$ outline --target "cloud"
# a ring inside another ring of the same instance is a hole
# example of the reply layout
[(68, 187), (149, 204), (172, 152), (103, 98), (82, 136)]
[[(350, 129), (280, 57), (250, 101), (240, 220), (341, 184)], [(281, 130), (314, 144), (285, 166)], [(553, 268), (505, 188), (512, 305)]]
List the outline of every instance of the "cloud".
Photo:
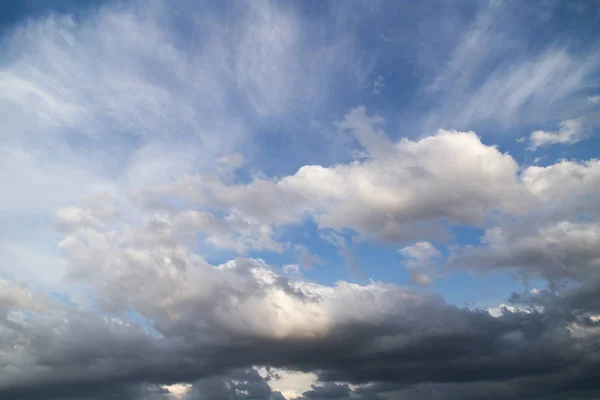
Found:
[[(423, 384), (469, 386), (503, 380), (509, 385), (526, 385), (530, 380), (533, 393), (545, 393), (534, 383), (546, 375), (591, 380), (596, 353), (593, 349), (594, 336), (571, 335), (561, 318), (554, 319), (540, 313), (516, 311), (493, 318), (484, 311), (461, 309), (449, 305), (436, 295), (415, 292), (393, 285), (373, 283), (364, 286), (342, 283), (332, 287), (281, 280), (267, 266), (241, 260), (223, 266), (202, 268), (190, 265), (172, 271), (169, 279), (154, 280), (155, 284), (139, 286), (127, 296), (128, 303), (120, 303), (123, 311), (133, 305), (152, 324), (158, 335), (148, 336), (138, 323), (123, 324), (88, 313), (83, 314), (61, 305), (53, 305), (51, 310), (13, 322), (15, 317), (4, 317), (0, 323), (3, 342), (13, 344), (4, 360), (14, 367), (0, 379), (0, 392), (6, 397), (33, 398), (50, 394), (56, 398), (80, 398), (86, 394), (119, 393), (144, 381), (148, 387), (185, 382), (192, 383), (184, 398), (235, 398), (251, 394), (256, 398), (282, 398), (249, 366), (258, 365), (316, 371), (322, 383), (304, 394), (304, 398), (326, 398), (354, 392), (360, 395), (368, 392), (363, 386), (351, 390), (337, 381), (364, 385), (375, 380), (409, 392)], [(141, 265), (122, 261), (117, 283), (103, 264), (97, 267), (103, 279), (88, 278), (94, 293), (108, 297), (110, 291), (124, 289), (123, 280), (133, 284), (150, 271), (138, 271)], [(162, 294), (156, 285), (170, 289)], [(151, 395), (165, 394), (152, 388)], [(40, 370), (40, 364), (53, 367)]]
[(544, 221), (551, 220), (569, 220), (585, 215), (594, 215), (599, 211), (597, 205), (598, 192), (594, 189), (600, 180), (600, 161), (592, 159), (588, 161), (572, 161), (562, 160), (544, 167), (532, 166), (525, 169), (521, 175), (522, 182), (528, 192), (538, 200), (538, 207), (527, 211), (531, 213), (528, 219), (532, 222), (536, 219)]
[(442, 256), (441, 252), (429, 242), (422, 241), (400, 249), (399, 251), (404, 260), (403, 263), (409, 269), (409, 274), (413, 282), (419, 285), (424, 286), (431, 284), (433, 280), (430, 274), (435, 273), (435, 269), (437, 262), (441, 260)]
[(77, 229), (88, 227), (101, 227), (102, 225), (91, 213), (78, 207), (65, 207), (57, 210), (55, 214), (59, 222), (60, 229), (68, 232)]
[[(371, 394), (397, 391), (411, 393), (424, 385), (485, 385), (504, 380), (511, 391), (543, 393), (535, 383), (547, 375), (555, 382), (566, 382), (566, 378), (588, 380), (593, 376), (593, 367), (581, 369), (581, 365), (593, 365), (597, 355), (592, 346), (596, 337), (585, 318), (593, 304), (579, 291), (551, 301), (554, 308), (565, 305), (559, 314), (525, 306), (494, 317), (485, 310), (461, 309), (448, 304), (439, 296), (377, 281), (362, 285), (340, 282), (333, 286), (282, 277), (261, 260), (239, 258), (214, 267), (194, 252), (193, 234), (212, 221), (210, 214), (188, 211), (155, 217), (135, 228), (119, 212), (95, 216), (102, 223), (88, 224), (89, 211), (71, 208), (57, 214), (71, 224), (60, 246), (67, 261), (67, 276), (90, 294), (100, 315), (81, 311), (59, 302), (32, 314), (15, 314), (15, 307), (36, 310), (24, 299), (3, 304), (5, 317), (0, 322), (3, 341), (13, 346), (4, 350), (13, 369), (0, 380), (0, 393), (9, 397), (34, 398), (39, 394), (55, 393), (56, 398), (84, 395), (101, 389), (128, 393), (143, 381), (148, 383), (143, 395), (164, 396), (159, 387), (188, 381), (192, 386), (184, 396), (244, 396), (251, 392), (261, 398), (278, 398), (278, 394), (248, 369), (254, 365), (315, 372), (320, 383), (302, 395), (306, 398), (352, 395), (367, 396), (365, 386), (352, 388), (338, 382), (360, 385), (376, 382), (392, 386), (371, 389)], [(519, 237), (504, 239), (500, 231), (488, 230), (485, 239), (492, 252), (482, 254), (488, 268), (494, 259), (536, 269), (552, 277), (541, 259), (565, 256), (564, 263), (573, 267), (571, 278), (582, 279), (595, 264), (594, 224), (563, 224), (543, 230), (544, 237)], [(420, 266), (438, 258), (440, 252), (428, 243), (420, 242), (402, 249), (405, 256)], [(26, 299), (30, 296), (20, 288), (12, 298)], [(475, 248), (465, 252), (471, 263), (479, 250)], [(587, 334), (572, 330), (581, 325)], [(237, 378), (233, 370), (246, 369)], [(112, 220), (110, 231), (102, 224)], [(340, 243), (335, 233), (330, 240)], [(139, 317), (128, 316), (133, 310)]]
[(303, 393), (303, 398), (310, 399), (329, 399), (344, 398), (349, 396), (351, 391), (347, 384), (338, 384), (330, 382), (324, 384), (318, 385), (313, 385), (311, 390), (307, 391)]
[(315, 373), (309, 372), (304, 372), (281, 369), (273, 368), (259, 368), (258, 370), (261, 376), (268, 379), (268, 384), (274, 391), (278, 391), (287, 399), (295, 399), (301, 396), (305, 391), (310, 390), (312, 386), (316, 383), (318, 379)]
[(433, 279), (428, 275), (420, 271), (414, 270), (410, 270), (409, 273), (411, 280), (415, 283), (419, 285), (424, 286), (430, 285), (433, 281)]
[(410, 267), (426, 267), (435, 259), (441, 257), (441, 253), (429, 242), (422, 241), (409, 246), (407, 246), (399, 250), (400, 254), (405, 258), (404, 264)]
[(588, 99), (588, 103), (592, 104), (596, 104), (600, 103), (600, 95), (596, 95), (592, 96), (589, 96)]
[(378, 75), (376, 79), (374, 80), (373, 85), (372, 93), (376, 95), (381, 94), (382, 89), (385, 87), (385, 79), (382, 75)]
[(433, 235), (444, 236), (444, 229), (438, 224), (441, 217), (456, 223), (479, 224), (493, 211), (512, 208), (522, 195), (517, 174), (519, 166), (510, 155), (501, 153), (495, 147), (484, 145), (474, 132), (442, 131), (415, 142), (404, 138), (392, 144), (382, 130), (373, 126), (384, 122), (381, 118), (367, 117), (362, 107), (350, 111), (340, 126), (351, 131), (358, 141), (369, 153), (369, 157), (363, 161), (326, 167), (318, 165), (305, 165), (294, 174), (277, 179), (255, 176), (251, 183), (243, 185), (228, 185), (213, 176), (201, 175), (189, 176), (172, 185), (148, 187), (137, 196), (146, 204), (159, 203), (167, 197), (180, 196), (190, 205), (237, 213), (265, 224), (283, 225), (301, 222), (309, 214), (321, 229), (330, 228), (336, 230), (351, 229), (369, 239), (393, 243), (401, 243)]
[[(534, 42), (526, 24), (544, 24), (544, 13), (538, 3), (532, 7), (517, 7), (513, 4), (501, 1), (489, 1), (479, 4), (472, 20), (460, 21), (463, 34), (453, 44), (453, 50), (437, 66), (437, 73), (432, 81), (423, 88), (424, 94), (430, 98), (433, 110), (422, 117), (423, 121), (420, 126), (422, 134), (427, 135), (441, 128), (450, 128), (462, 130), (478, 129), (493, 126), (513, 127), (522, 124), (540, 124), (555, 119), (557, 114), (582, 115), (586, 110), (587, 104), (573, 100), (584, 90), (597, 85), (597, 78), (594, 74), (600, 54), (592, 48), (587, 51), (574, 51), (569, 45), (560, 45), (565, 41), (559, 36), (565, 32), (557, 32), (552, 41)], [(547, 11), (556, 12), (556, 5), (549, 5)]]
[[(20, 21), (2, 33), (3, 60), (0, 69), (0, 117), (3, 121), (0, 154), (5, 161), (0, 178), (12, 187), (2, 199), (2, 223), (6, 226), (30, 226), (33, 212), (48, 221), (55, 208), (78, 204), (81, 198), (107, 192), (119, 202), (128, 202), (128, 192), (137, 187), (170, 182), (183, 174), (216, 168), (226, 180), (232, 177), (223, 170), (241, 167), (238, 149), (246, 143), (245, 157), (255, 157), (256, 149), (248, 144), (259, 124), (280, 118), (283, 109), (295, 108), (300, 115), (327, 95), (333, 75), (344, 62), (336, 54), (352, 55), (354, 45), (350, 37), (343, 42), (322, 36), (307, 41), (296, 9), (268, 3), (230, 5), (229, 16), (237, 20), (234, 25), (219, 16), (220, 8), (207, 4), (194, 8), (188, 3), (173, 7), (160, 1), (143, 2), (132, 1), (122, 4), (105, 4), (79, 10), (74, 14), (49, 13)], [(243, 252), (256, 245), (217, 236), (213, 241), (221, 247)], [(129, 218), (136, 219), (139, 215), (134, 207), (120, 207)], [(53, 223), (36, 224), (36, 231), (54, 231)], [(263, 227), (254, 230), (253, 235), (263, 237), (270, 235)], [(320, 57), (303, 57), (312, 53), (327, 54), (327, 63)], [(215, 168), (214, 159), (223, 157), (219, 166)], [(259, 246), (278, 247), (271, 242)], [(50, 247), (56, 243), (48, 241), (43, 244)]]
[(582, 280), (595, 276), (595, 272), (600, 264), (600, 254), (598, 250), (600, 243), (600, 227), (594, 223), (573, 223), (564, 221), (534, 229), (524, 231), (506, 231), (498, 227), (487, 229), (482, 239), (483, 246), (466, 247), (452, 262), (458, 265), (472, 266), (476, 268), (521, 268), (526, 271), (537, 274), (552, 280), (567, 278)]
[(552, 107), (552, 103), (565, 98), (581, 89), (597, 63), (595, 56), (581, 60), (562, 49), (550, 50), (536, 58), (524, 60), (520, 63), (496, 70), (484, 83), (471, 94), (466, 102), (455, 118), (457, 126), (462, 127), (486, 119), (491, 119), (507, 125), (525, 121), (531, 118), (530, 113)]
[[(52, 13), (15, 24), (3, 37), (0, 73), (0, 117), (3, 121), (0, 178), (7, 188), (0, 201), (0, 397), (10, 399), (146, 400), (225, 399), (322, 399), (439, 398), (458, 399), (598, 397), (599, 236), (600, 166), (597, 160), (561, 160), (546, 166), (525, 166), (468, 128), (476, 123), (548, 122), (548, 115), (592, 86), (598, 55), (555, 45), (498, 62), (497, 57), (521, 47), (509, 40), (516, 27), (501, 24), (514, 14), (510, 5), (493, 1), (481, 6), (446, 64), (442, 63), (426, 95), (438, 99), (418, 115), (427, 129), (404, 132), (407, 137), (396, 139), (393, 118), (384, 118), (345, 94), (345, 89), (385, 96), (394, 89), (394, 75), (373, 68), (376, 53), (362, 54), (370, 40), (358, 41), (354, 34), (389, 10), (378, 3), (357, 11), (327, 3), (323, 19), (311, 5), (293, 6), (264, 2), (189, 7), (190, 3), (135, 2), (110, 4), (69, 16)], [(514, 294), (499, 307), (459, 308), (432, 291), (367, 279), (372, 265), (359, 260), (361, 245), (390, 244), (399, 251), (414, 283), (430, 285), (444, 262), (479, 273), (504, 269), (549, 280), (548, 289)], [(361, 281), (326, 284), (301, 276), (300, 267), (328, 266), (323, 251), (310, 248), (288, 229), (308, 222), (316, 224), (319, 237), (333, 246)], [(271, 133), (300, 126), (318, 126), (319, 134), (302, 131), (298, 138), (318, 138), (315, 157), (283, 171), (277, 168), (282, 138)], [(574, 142), (583, 137), (578, 121), (561, 116), (561, 129), (532, 135), (534, 146)], [(485, 230), (480, 244), (467, 246), (452, 236), (455, 227), (474, 227)], [(333, 162), (318, 152), (332, 139), (343, 143), (344, 155)], [(589, 122), (574, 99), (573, 114)], [(388, 34), (384, 26), (371, 39)]]
[(266, 380), (252, 367), (247, 369), (238, 369), (230, 372), (224, 376), (215, 377), (203, 379), (196, 382), (187, 390), (183, 398), (187, 400), (221, 399), (246, 399), (250, 398), (260, 400), (285, 400), (281, 392), (273, 391)]
[(43, 310), (44, 301), (31, 293), (27, 289), (24, 285), (19, 285), (5, 279), (0, 279), (0, 288), (2, 289), (0, 293), (0, 306), (2, 307), (2, 311), (5, 312), (9, 309), (13, 308), (17, 309), (38, 310)]
[(575, 144), (583, 138), (583, 133), (580, 120), (567, 120), (561, 122), (559, 131), (553, 132), (537, 130), (532, 133), (530, 137), (530, 144), (528, 149), (534, 150), (539, 147), (546, 146), (553, 144)]

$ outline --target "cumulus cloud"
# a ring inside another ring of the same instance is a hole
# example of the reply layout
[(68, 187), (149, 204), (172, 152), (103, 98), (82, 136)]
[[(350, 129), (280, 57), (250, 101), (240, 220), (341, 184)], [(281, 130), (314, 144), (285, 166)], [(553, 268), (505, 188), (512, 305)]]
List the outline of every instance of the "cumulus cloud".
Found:
[(483, 246), (466, 247), (459, 255), (455, 255), (454, 263), (482, 268), (522, 268), (550, 279), (557, 279), (568, 278), (580, 280), (594, 276), (600, 264), (600, 227), (594, 223), (575, 223), (564, 221), (541, 227), (536, 230), (515, 231), (507, 230), (497, 227), (486, 230), (485, 234), (481, 239)]
[(480, 240), (481, 245), (455, 246), (449, 261), (452, 265), (472, 268), (479, 271), (493, 270), (499, 268), (507, 268), (527, 275), (540, 276), (555, 281), (567, 279), (584, 280), (597, 275), (598, 255), (596, 254), (598, 231), (597, 221), (598, 211), (598, 193), (595, 188), (599, 184), (598, 165), (597, 159), (583, 162), (563, 160), (545, 167), (534, 166), (528, 167), (521, 172), (520, 178), (532, 203), (527, 212), (516, 219), (506, 215), (487, 228)]
[(572, 220), (585, 216), (592, 217), (600, 211), (597, 205), (599, 193), (595, 189), (600, 181), (600, 161), (594, 159), (587, 161), (572, 161), (562, 160), (544, 167), (532, 166), (525, 169), (520, 176), (526, 189), (536, 200), (538, 207), (528, 210), (531, 214), (530, 221), (537, 219), (541, 221), (549, 221)]
[(410, 267), (424, 267), (429, 265), (435, 259), (441, 257), (441, 253), (429, 242), (421, 241), (423, 242), (418, 242), (413, 245), (407, 246), (399, 250), (400, 254), (402, 254), (405, 259), (404, 263)]
[(404, 259), (403, 264), (410, 269), (409, 272), (411, 278), (414, 283), (425, 286), (431, 284), (433, 280), (429, 271), (435, 272), (435, 265), (442, 257), (441, 252), (429, 242), (421, 241), (409, 246), (407, 246), (399, 250)]
[(534, 131), (531, 135), (529, 149), (534, 150), (539, 147), (555, 144), (575, 144), (583, 138), (583, 132), (580, 120), (573, 119), (560, 122), (560, 128), (558, 131), (554, 132), (539, 130)]
[[(301, 167), (295, 174), (271, 179), (257, 174), (248, 184), (227, 183), (216, 175), (199, 174), (185, 177), (176, 184), (149, 187), (137, 193), (139, 203), (151, 208), (162, 207), (167, 198), (180, 198), (186, 205), (207, 210), (181, 212), (176, 219), (189, 223), (200, 214), (215, 226), (205, 223), (201, 230), (209, 234), (208, 243), (237, 249), (241, 253), (251, 250), (283, 251), (284, 244), (277, 243), (272, 237), (274, 230), (288, 225), (303, 223), (307, 217), (313, 219), (321, 230), (334, 230), (323, 236), (341, 250), (348, 250), (343, 237), (338, 234), (348, 229), (369, 240), (393, 243), (404, 243), (421, 240), (400, 250), (415, 282), (423, 284), (430, 283), (432, 275), (424, 270), (442, 257), (438, 250), (425, 240), (432, 237), (446, 238), (447, 226), (442, 221), (457, 225), (464, 224), (484, 226), (485, 221), (495, 221), (496, 227), (488, 228), (481, 242), (489, 248), (490, 243), (498, 248), (494, 238), (502, 236), (499, 232), (514, 231), (509, 241), (521, 240), (515, 238), (543, 236), (556, 227), (578, 226), (577, 217), (597, 214), (597, 161), (561, 161), (544, 167), (532, 166), (521, 169), (512, 156), (500, 153), (496, 147), (486, 145), (472, 132), (443, 131), (416, 141), (404, 139), (392, 144), (379, 126), (384, 122), (381, 118), (367, 116), (363, 107), (349, 112), (340, 125), (352, 133), (369, 154), (363, 160), (328, 167), (313, 165)], [(296, 246), (303, 264), (314, 265), (313, 256)], [(515, 216), (521, 221), (518, 228), (502, 225)], [(483, 263), (483, 256), (478, 259), (482, 268), (493, 267), (494, 263)], [(224, 218), (211, 213), (216, 211), (227, 213)], [(564, 244), (563, 236), (552, 239)], [(505, 248), (505, 252), (510, 253), (515, 249)], [(233, 221), (245, 221), (243, 226)], [(421, 271), (413, 270), (420, 265)]]
[(175, 185), (150, 187), (138, 195), (145, 204), (160, 203), (159, 199), (169, 196), (180, 196), (195, 207), (215, 208), (238, 213), (266, 224), (278, 225), (302, 222), (306, 215), (312, 216), (321, 229), (330, 228), (335, 230), (352, 229), (367, 238), (395, 243), (417, 239), (433, 235), (443, 236), (444, 231), (438, 220), (445, 218), (456, 223), (479, 224), (493, 211), (513, 208), (523, 189), (517, 175), (519, 166), (510, 155), (499, 152), (497, 148), (483, 144), (474, 132), (440, 131), (435, 135), (416, 141), (404, 139), (392, 144), (382, 130), (373, 126), (383, 123), (380, 117), (367, 117), (363, 107), (349, 112), (341, 126), (351, 132), (370, 154), (366, 160), (328, 167), (309, 165), (301, 167), (295, 174), (277, 179), (267, 179), (257, 175), (251, 183), (244, 185), (228, 185), (213, 176), (200, 175), (188, 176)]

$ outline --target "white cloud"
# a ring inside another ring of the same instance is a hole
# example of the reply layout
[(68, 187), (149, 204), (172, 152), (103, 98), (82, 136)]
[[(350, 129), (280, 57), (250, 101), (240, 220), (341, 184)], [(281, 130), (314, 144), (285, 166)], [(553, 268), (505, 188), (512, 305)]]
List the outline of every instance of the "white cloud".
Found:
[(168, 391), (175, 399), (180, 400), (185, 400), (185, 395), (189, 392), (191, 388), (191, 384), (180, 383), (176, 383), (178, 384), (164, 385), (163, 384), (162, 388)]
[(510, 208), (511, 200), (519, 190), (516, 177), (517, 165), (510, 156), (501, 154), (497, 149), (483, 145), (474, 133), (442, 131), (435, 135), (415, 142), (405, 139), (393, 145), (388, 143), (384, 155), (364, 162), (326, 168), (319, 166), (304, 166), (294, 175), (283, 179), (277, 184), (298, 195), (311, 199), (311, 204), (306, 206), (314, 215), (320, 227), (337, 229), (350, 228), (367, 237), (390, 242), (420, 238), (427, 232), (435, 232), (437, 218), (444, 217), (457, 222), (477, 224), (490, 211), (503, 207)]
[(576, 119), (562, 121), (560, 124), (560, 129), (557, 131), (552, 131), (535, 130), (530, 136), (530, 144), (528, 149), (534, 150), (539, 147), (555, 144), (573, 144), (583, 139), (583, 131), (581, 121)]
[(600, 102), (600, 95), (593, 95), (588, 97), (588, 103), (593, 104), (599, 104)]
[[(9, 126), (19, 127), (29, 135), (35, 135), (40, 124), (44, 124), (44, 131), (63, 136), (69, 132), (105, 140), (121, 132), (134, 136), (164, 137), (174, 130), (181, 130), (184, 135), (204, 135), (205, 146), (210, 147), (207, 130), (219, 127), (233, 138), (240, 127), (233, 117), (227, 127), (214, 117), (225, 113), (223, 80), (215, 79), (215, 72), (193, 68), (194, 64), (209, 57), (213, 59), (209, 65), (217, 66), (218, 59), (209, 47), (185, 54), (175, 47), (173, 33), (159, 23), (160, 7), (156, 2), (149, 5), (149, 13), (141, 13), (133, 7), (120, 9), (102, 8), (97, 13), (80, 22), (70, 17), (51, 16), (17, 28), (10, 41), (12, 60), (0, 73), (1, 101), (10, 112), (2, 116), (9, 121)], [(37, 104), (34, 118), (30, 117), (23, 105)], [(210, 118), (198, 118), (200, 109)]]
[(526, 113), (548, 108), (555, 102), (580, 89), (597, 64), (596, 54), (585, 59), (579, 59), (564, 50), (551, 50), (534, 59), (530, 59), (496, 72), (475, 92), (456, 118), (460, 126), (465, 126), (471, 121), (494, 119), (509, 125), (515, 122), (516, 118), (527, 119)]
[(508, 305), (504, 304), (500, 304), (500, 305), (495, 307), (491, 307), (487, 309), (488, 313), (493, 317), (496, 318), (500, 317), (506, 313), (524, 312), (528, 311), (524, 309), (519, 309), (513, 306)]
[(438, 249), (430, 243), (425, 241), (421, 241), (401, 249), (399, 251), (403, 258), (403, 265), (410, 269), (409, 274), (413, 282), (419, 285), (424, 286), (431, 284), (435, 273), (436, 264), (441, 261), (442, 255)]
[[(383, 122), (380, 118), (368, 117), (362, 108), (350, 111), (341, 126), (349, 130), (368, 151), (367, 159), (331, 166), (305, 165), (292, 175), (270, 179), (257, 174), (249, 184), (229, 184), (217, 175), (201, 174), (186, 176), (176, 184), (148, 186), (134, 196), (149, 207), (178, 199), (186, 206), (202, 210), (217, 210), (225, 213), (226, 220), (245, 221), (269, 237), (276, 227), (301, 223), (308, 217), (313, 218), (320, 229), (332, 229), (339, 232), (349, 228), (363, 238), (391, 243), (400, 243), (444, 238), (445, 230), (442, 220), (455, 224), (481, 225), (493, 215), (510, 215), (546, 221), (568, 220), (587, 211), (597, 210), (596, 204), (599, 175), (596, 161), (581, 162), (563, 161), (544, 167), (532, 166), (522, 169), (509, 154), (502, 154), (496, 147), (484, 145), (474, 132), (445, 131), (414, 141), (404, 138), (395, 143), (389, 141), (380, 126)], [(277, 248), (274, 243), (263, 248)]]
[(248, 185), (227, 185), (214, 176), (204, 175), (188, 176), (175, 185), (149, 187), (136, 195), (148, 204), (178, 195), (193, 207), (216, 208), (229, 212), (233, 211), (263, 224), (281, 225), (301, 222), (306, 215), (312, 215), (319, 227), (339, 230), (349, 228), (368, 238), (390, 242), (399, 242), (423, 238), (427, 235), (442, 235), (444, 230), (438, 225), (440, 217), (457, 223), (480, 224), (491, 211), (514, 208), (523, 190), (517, 177), (518, 165), (510, 155), (500, 153), (495, 147), (484, 145), (473, 132), (440, 131), (435, 135), (416, 141), (403, 139), (396, 143), (389, 142), (382, 130), (373, 126), (381, 123), (382, 119), (366, 117), (363, 109), (355, 109), (348, 114), (341, 126), (350, 130), (371, 155), (366, 161), (328, 167), (309, 165), (300, 168), (295, 174), (278, 179), (268, 179), (258, 176)]
[(266, 377), (271, 377), (268, 383), (272, 390), (280, 392), (287, 400), (292, 400), (302, 396), (303, 393), (311, 389), (311, 386), (317, 382), (318, 378), (316, 374), (311, 372), (306, 372), (286, 370), (277, 368), (271, 368), (268, 370), (263, 367), (257, 369), (261, 376)]
[(382, 75), (378, 75), (373, 82), (373, 87), (372, 92), (377, 95), (380, 94), (385, 85), (385, 79)]
[(599, 206), (600, 194), (596, 189), (600, 183), (600, 161), (596, 160), (584, 161), (569, 161), (563, 160), (545, 167), (531, 166), (524, 170), (521, 175), (521, 179), (526, 189), (538, 202), (537, 208), (528, 209), (532, 219), (550, 220), (571, 219), (587, 213), (595, 213), (600, 210)]
[[(513, 4), (500, 1), (490, 1), (482, 3), (472, 23), (465, 30), (450, 55), (440, 67), (434, 81), (425, 88), (436, 108), (425, 115), (422, 127), (422, 134), (429, 134), (440, 128), (471, 129), (492, 125), (514, 126), (521, 123), (545, 123), (563, 109), (566, 101), (581, 90), (589, 88), (590, 82), (594, 82), (600, 53), (592, 51), (584, 54), (572, 52), (566, 47), (550, 47), (534, 54), (527, 46), (528, 41), (516, 40), (522, 33), (523, 26), (514, 17), (515, 13), (524, 11)], [(526, 17), (528, 21), (539, 17), (539, 9)], [(576, 113), (583, 113), (585, 108), (571, 110)], [(581, 107), (580, 103), (571, 107)]]
[(78, 207), (70, 206), (72, 207), (67, 207), (58, 209), (55, 214), (58, 220), (60, 228), (65, 231), (70, 231), (88, 227), (97, 228), (102, 227), (102, 223), (97, 219), (88, 211)]
[(427, 87), (428, 91), (437, 92), (449, 85), (457, 85), (462, 89), (472, 77), (478, 66), (474, 60), (483, 59), (493, 54), (494, 50), (500, 49), (505, 45), (501, 34), (495, 31), (495, 17), (501, 10), (501, 2), (495, 1), (489, 1), (478, 12), (475, 19), (462, 35), (451, 54), (450, 59), (432, 84)]
[[(326, 97), (330, 86), (325, 84), (343, 61), (336, 54), (352, 55), (353, 41), (306, 41), (294, 10), (266, 2), (235, 6), (238, 19), (234, 29), (208, 8), (184, 11), (159, 1), (134, 2), (123, 5), (102, 5), (94, 12), (80, 14), (78, 18), (53, 13), (18, 24), (3, 37), (3, 61), (0, 70), (0, 118), (3, 122), (2, 131), (0, 179), (8, 188), (0, 200), (0, 217), (3, 227), (2, 245), (10, 249), (34, 248), (52, 248), (56, 244), (55, 235), (47, 234), (43, 241), (37, 233), (55, 230), (53, 214), (57, 208), (82, 205), (91, 213), (86, 220), (103, 219), (117, 210), (133, 223), (138, 223), (145, 213), (130, 202), (129, 194), (137, 188), (172, 183), (184, 175), (207, 169), (215, 170), (224, 181), (232, 180), (232, 171), (242, 165), (244, 157), (235, 152), (249, 137), (257, 118), (275, 118), (284, 110), (317, 104), (309, 99)], [(206, 223), (207, 240), (215, 246), (243, 253), (256, 250), (282, 251), (283, 245), (272, 239), (273, 227), (232, 212), (226, 221)], [(2, 269), (32, 270), (23, 268), (23, 250), (0, 254)], [(27, 225), (32, 227), (35, 243), (24, 243), (14, 238), (14, 232), (26, 230)], [(327, 54), (327, 62), (311, 53)], [(173, 207), (173, 201), (160, 205), (164, 208)], [(170, 16), (176, 15), (179, 22), (175, 24)]]
[(246, 161), (243, 156), (239, 153), (235, 153), (229, 155), (218, 158), (216, 162), (216, 169), (217, 173), (221, 175), (224, 179), (229, 180), (233, 179), (233, 173), (244, 165)]
[(405, 258), (404, 264), (410, 267), (422, 267), (429, 266), (435, 259), (439, 259), (441, 257), (441, 253), (430, 242), (421, 241), (409, 246), (407, 246), (399, 250), (400, 254)]

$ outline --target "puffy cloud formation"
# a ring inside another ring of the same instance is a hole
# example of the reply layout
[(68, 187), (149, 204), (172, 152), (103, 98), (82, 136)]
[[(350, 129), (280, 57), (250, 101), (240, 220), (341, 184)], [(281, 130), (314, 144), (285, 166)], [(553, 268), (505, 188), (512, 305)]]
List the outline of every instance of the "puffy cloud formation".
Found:
[(427, 274), (417, 269), (428, 269), (435, 265), (436, 261), (440, 259), (442, 255), (438, 249), (430, 243), (425, 241), (421, 241), (409, 246), (407, 246), (399, 250), (404, 259), (404, 264), (411, 269), (410, 273), (412, 281), (420, 285), (427, 285), (432, 282), (432, 278)]
[(487, 229), (482, 239), (483, 246), (467, 247), (453, 262), (460, 264), (465, 264), (487, 268), (506, 268), (517, 267), (536, 273), (550, 279), (569, 278), (579, 280), (584, 280), (597, 273), (600, 263), (600, 227), (595, 223), (573, 223), (564, 221), (534, 230), (526, 231), (506, 231), (498, 227)]
[[(174, 184), (147, 188), (138, 194), (139, 201), (150, 207), (165, 208), (169, 198), (180, 197), (191, 206), (226, 211), (232, 216), (238, 215), (256, 224), (282, 225), (302, 222), (306, 216), (312, 216), (320, 229), (330, 228), (335, 230), (352, 229), (366, 238), (392, 243), (398, 243), (422, 238), (427, 235), (443, 236), (445, 232), (439, 221), (443, 219), (462, 224), (481, 224), (488, 215), (497, 210), (517, 211), (523, 201), (528, 200), (525, 186), (521, 183), (518, 174), (518, 165), (510, 155), (501, 153), (495, 147), (484, 145), (473, 132), (440, 131), (434, 135), (415, 142), (404, 138), (394, 145), (380, 132), (376, 134), (362, 108), (351, 110), (345, 121), (353, 120), (352, 134), (373, 154), (367, 160), (328, 167), (316, 165), (303, 166), (295, 174), (277, 179), (268, 179), (257, 175), (249, 184), (227, 184), (217, 177), (210, 175), (191, 175)], [(380, 142), (379, 150), (373, 150), (374, 142)]]
[(583, 135), (581, 123), (579, 120), (567, 120), (560, 123), (560, 129), (556, 132), (550, 132), (541, 130), (537, 130), (532, 133), (530, 137), (530, 144), (529, 148), (533, 150), (539, 147), (560, 143), (565, 144), (573, 144), (582, 139)]

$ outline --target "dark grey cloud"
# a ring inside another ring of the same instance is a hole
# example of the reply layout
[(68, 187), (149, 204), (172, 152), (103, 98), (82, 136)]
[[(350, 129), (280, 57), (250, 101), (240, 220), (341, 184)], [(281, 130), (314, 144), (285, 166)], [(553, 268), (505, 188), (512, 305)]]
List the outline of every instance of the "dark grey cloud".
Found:
[(337, 399), (349, 397), (351, 390), (347, 384), (338, 384), (331, 382), (327, 382), (319, 385), (312, 385), (312, 389), (303, 393), (303, 397), (310, 399)]
[(523, 273), (542, 277), (554, 281), (565, 279), (584, 280), (597, 277), (600, 264), (600, 225), (594, 222), (584, 221), (574, 222), (563, 221), (556, 223), (540, 223), (527, 226), (523, 224), (490, 228), (485, 233), (481, 240), (482, 245), (466, 246), (455, 250), (450, 259), (450, 264), (457, 266), (481, 270), (497, 269), (501, 268), (519, 270)]
[[(436, 393), (446, 393), (444, 398), (506, 398), (542, 398), (560, 393), (576, 396), (599, 390), (597, 376), (600, 357), (597, 328), (587, 315), (596, 305), (585, 300), (589, 288), (581, 287), (561, 294), (515, 295), (512, 302), (527, 311), (507, 312), (496, 318), (481, 310), (461, 309), (447, 304), (437, 297), (387, 286), (366, 288), (367, 296), (348, 288), (346, 302), (351, 303), (353, 297), (361, 298), (371, 312), (363, 315), (360, 309), (352, 310), (348, 319), (332, 322), (325, 333), (315, 336), (273, 336), (265, 332), (223, 326), (212, 314), (198, 320), (198, 314), (168, 326), (157, 324), (158, 334), (150, 337), (137, 327), (52, 304), (53, 312), (46, 317), (24, 316), (7, 309), (0, 323), (1, 342), (15, 346), (3, 350), (8, 356), (1, 367), (10, 372), (1, 378), (0, 395), (8, 399), (113, 399), (124, 398), (157, 399), (167, 395), (160, 385), (188, 382), (193, 387), (187, 392), (191, 399), (281, 399), (251, 366), (262, 365), (304, 371), (316, 371), (321, 382), (303, 395), (307, 399), (343, 398), (351, 395), (366, 398), (437, 398)], [(267, 298), (281, 283), (276, 281), (246, 299)], [(324, 305), (328, 299), (302, 298), (307, 304)], [(395, 297), (382, 314), (380, 302)], [(212, 309), (219, 309), (221, 297), (211, 299)], [(335, 382), (363, 385), (352, 390), (345, 384)], [(542, 303), (548, 312), (535, 311)], [(546, 296), (536, 302), (534, 296)]]
[(200, 380), (193, 384), (191, 388), (184, 398), (187, 400), (219, 400), (223, 399), (234, 400), (248, 400), (252, 399), (261, 400), (285, 400), (281, 393), (272, 390), (268, 384), (266, 379), (260, 376), (255, 369), (250, 368), (248, 369), (238, 369), (230, 372), (223, 376), (213, 377)]

